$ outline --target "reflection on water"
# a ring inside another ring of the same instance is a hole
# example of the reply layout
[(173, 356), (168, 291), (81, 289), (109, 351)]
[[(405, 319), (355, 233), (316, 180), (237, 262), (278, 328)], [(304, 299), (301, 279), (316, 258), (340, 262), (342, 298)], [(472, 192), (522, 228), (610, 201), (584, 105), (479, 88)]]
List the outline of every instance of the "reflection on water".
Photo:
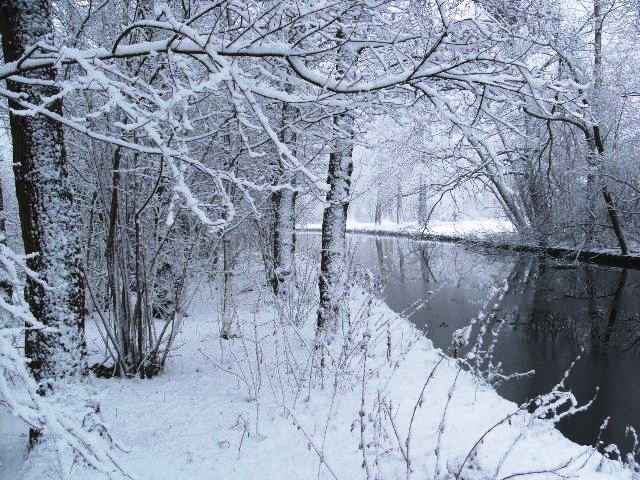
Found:
[[(408, 309), (417, 301), (431, 295), (430, 302), (409, 317), (415, 324), (425, 329), (437, 347), (449, 347), (453, 331), (465, 325), (479, 311), (491, 287), (507, 279), (510, 288), (500, 304), (498, 318), (506, 319), (496, 351), (496, 359), (502, 362), (505, 373), (535, 370), (537, 375), (507, 382), (498, 389), (502, 395), (518, 403), (551, 389), (560, 379), (571, 362), (584, 351), (567, 383), (581, 402), (590, 400), (600, 387), (596, 400), (589, 410), (561, 421), (559, 428), (567, 436), (580, 444), (593, 444), (604, 419), (610, 415), (611, 421), (601, 440), (615, 443), (627, 452), (632, 443), (625, 435), (625, 426), (640, 427), (640, 272), (566, 263), (534, 256), (473, 252), (452, 244), (413, 241), (399, 238), (352, 235), (350, 239), (355, 264), (371, 269), (384, 284), (384, 297), (391, 308), (399, 313)], [(310, 233), (306, 238), (313, 245), (320, 237)]]

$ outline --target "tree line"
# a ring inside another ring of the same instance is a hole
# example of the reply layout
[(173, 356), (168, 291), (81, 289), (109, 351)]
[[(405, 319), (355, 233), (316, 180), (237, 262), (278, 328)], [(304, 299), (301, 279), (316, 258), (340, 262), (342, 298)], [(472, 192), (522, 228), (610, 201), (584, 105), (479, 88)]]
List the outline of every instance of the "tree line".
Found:
[[(577, 14), (565, 2), (488, 0), (373, 1), (369, 0), (276, 1), (122, 0), (87, 1), (5, 0), (0, 3), (3, 62), (0, 66), (0, 94), (9, 124), (24, 260), (5, 261), (4, 327), (25, 321), (13, 308), (22, 301), (14, 290), (23, 288), (12, 268), (26, 270), (24, 300), (31, 315), (24, 337), (24, 354), (43, 398), (88, 374), (84, 324), (91, 315), (103, 340), (106, 360), (92, 369), (99, 375), (152, 377), (162, 371), (183, 318), (194, 273), (218, 272), (222, 279), (223, 339), (234, 336), (234, 271), (246, 248), (258, 246), (275, 301), (284, 305), (295, 289), (296, 223), (308, 204), (323, 206), (317, 325), (319, 345), (345, 315), (349, 273), (345, 237), (356, 148), (367, 145), (367, 133), (380, 118), (399, 122), (399, 135), (389, 140), (396, 153), (380, 159), (380, 172), (399, 172), (380, 182), (374, 217), (381, 220), (383, 194), (396, 199), (396, 221), (402, 219), (402, 198), (412, 197), (420, 222), (429, 219), (428, 199), (471, 182), (492, 193), (521, 236), (544, 245), (569, 239), (581, 249), (614, 244), (626, 255), (636, 227), (635, 98), (632, 82), (612, 83), (604, 40), (635, 33), (627, 17), (638, 9), (634, 2), (595, 0)], [(437, 181), (428, 176), (435, 165), (443, 172)], [(38, 440), (38, 425), (32, 425), (31, 442)]]

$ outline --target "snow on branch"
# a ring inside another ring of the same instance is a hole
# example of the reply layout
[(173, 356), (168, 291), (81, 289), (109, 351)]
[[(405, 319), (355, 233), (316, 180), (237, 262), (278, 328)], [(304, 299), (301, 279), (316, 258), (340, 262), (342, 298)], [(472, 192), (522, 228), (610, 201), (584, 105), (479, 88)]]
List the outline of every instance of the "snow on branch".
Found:
[(26, 330), (47, 328), (36, 320), (30, 312), (23, 297), (24, 277), (28, 276), (39, 282), (37, 275), (26, 266), (24, 256), (17, 255), (0, 239), (0, 348), (0, 406), (6, 407), (12, 415), (23, 421), (28, 427), (41, 432), (42, 440), (38, 448), (50, 446), (56, 451), (61, 476), (65, 478), (75, 462), (79, 460), (92, 469), (104, 474), (109, 478), (132, 478), (118, 458), (116, 449), (121, 449), (111, 438), (106, 427), (100, 419), (98, 406), (78, 399), (85, 397), (84, 386), (76, 384), (73, 389), (62, 388), (58, 393), (42, 395), (42, 386), (38, 385), (29, 372), (29, 359), (24, 356), (23, 350), (16, 345), (16, 341), (22, 338)]
[[(500, 103), (545, 117), (560, 116), (580, 122), (590, 117), (589, 105), (583, 98), (590, 85), (549, 76), (549, 65), (522, 59), (534, 47), (542, 57), (554, 48), (534, 38), (516, 49), (503, 29), (487, 18), (470, 18), (465, 11), (438, 0), (428, 25), (416, 20), (412, 6), (397, 2), (324, 1), (302, 6), (293, 2), (262, 2), (234, 0), (204, 3), (186, 16), (166, 4), (158, 5), (154, 17), (138, 19), (119, 32), (109, 44), (82, 49), (72, 46), (37, 43), (18, 60), (0, 65), (0, 78), (23, 84), (44, 83), (29, 73), (45, 67), (74, 72), (58, 76), (59, 93), (37, 105), (8, 89), (0, 89), (0, 94), (11, 101), (13, 112), (22, 115), (44, 114), (80, 134), (143, 154), (151, 161), (163, 160), (168, 164), (176, 197), (175, 208), (185, 207), (213, 231), (224, 230), (238, 217), (238, 198), (229, 193), (236, 189), (256, 215), (255, 193), (291, 188), (290, 177), (303, 178), (309, 188), (319, 194), (327, 191), (327, 186), (309, 163), (283, 139), (272, 112), (274, 101), (302, 106), (311, 105), (326, 119), (349, 110), (359, 115), (413, 105), (418, 94), (435, 103), (444, 117), (460, 127), (483, 159), (497, 193), (507, 205), (517, 223), (526, 226), (527, 219), (504, 178), (504, 166), (475, 124), (461, 119), (449, 102), (457, 93), (471, 94), (479, 105), (478, 114), (492, 115), (488, 104)], [(253, 175), (239, 175), (218, 159), (210, 157), (211, 145), (222, 144), (223, 118), (230, 111), (245, 155), (252, 159), (274, 157), (286, 173), (284, 182), (256, 181)], [(47, 107), (63, 97), (66, 105), (86, 92), (91, 92), (93, 105), (61, 117)], [(218, 204), (213, 206), (189, 185), (194, 174), (207, 176)], [(329, 145), (338, 132), (325, 121), (322, 133), (316, 133)], [(138, 32), (146, 32), (144, 41), (136, 41)], [(138, 67), (132, 66), (135, 58), (142, 59)]]

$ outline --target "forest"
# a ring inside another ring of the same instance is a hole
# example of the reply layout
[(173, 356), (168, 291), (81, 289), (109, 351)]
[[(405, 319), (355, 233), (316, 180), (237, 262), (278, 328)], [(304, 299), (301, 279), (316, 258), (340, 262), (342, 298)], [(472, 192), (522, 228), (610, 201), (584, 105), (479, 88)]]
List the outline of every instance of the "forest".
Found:
[(0, 479), (276, 480), (288, 475), (302, 479), (640, 479), (640, 208), (640, 0), (0, 0)]

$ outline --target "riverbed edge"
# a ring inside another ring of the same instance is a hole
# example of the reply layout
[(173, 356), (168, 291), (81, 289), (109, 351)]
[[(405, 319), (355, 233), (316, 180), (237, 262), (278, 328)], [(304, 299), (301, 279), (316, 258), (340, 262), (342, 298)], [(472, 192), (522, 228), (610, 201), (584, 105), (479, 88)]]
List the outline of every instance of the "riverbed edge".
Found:
[[(520, 253), (528, 253), (555, 258), (604, 266), (640, 270), (640, 255), (624, 255), (608, 251), (588, 250), (558, 246), (541, 246), (515, 241), (506, 241), (503, 237), (499, 240), (478, 236), (474, 234), (466, 235), (444, 234), (431, 233), (427, 230), (416, 231), (408, 228), (393, 230), (385, 228), (375, 228), (356, 226), (347, 226), (346, 233), (406, 238), (419, 241), (431, 241), (460, 244), (467, 247), (483, 248)], [(295, 230), (313, 232), (321, 232), (321, 226), (315, 225), (300, 225)]]

